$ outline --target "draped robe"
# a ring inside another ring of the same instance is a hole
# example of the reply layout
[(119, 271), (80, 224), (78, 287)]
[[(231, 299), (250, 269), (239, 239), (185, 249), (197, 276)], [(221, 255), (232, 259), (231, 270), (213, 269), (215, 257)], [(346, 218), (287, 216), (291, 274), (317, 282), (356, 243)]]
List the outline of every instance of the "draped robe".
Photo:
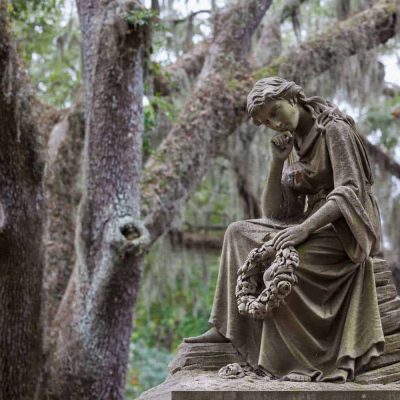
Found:
[[(233, 345), (254, 369), (260, 366), (276, 377), (281, 377), (290, 373), (298, 373), (310, 376), (317, 381), (330, 381), (343, 382), (354, 379), (354, 373), (383, 351), (384, 339), (378, 306), (371, 257), (379, 251), (380, 241), (380, 216), (376, 201), (371, 191), (372, 181), (371, 170), (366, 152), (356, 128), (339, 118), (333, 118), (320, 130), (316, 123), (306, 136), (294, 141), (299, 160), (286, 169), (282, 182), (283, 199), (279, 219), (266, 218), (236, 222), (230, 225), (225, 234), (217, 285), (210, 321)], [(245, 261), (249, 252), (271, 238), (278, 231), (291, 225), (300, 223), (329, 201), (335, 201), (341, 211), (342, 217), (312, 233), (306, 241), (296, 247), (300, 257), (300, 264), (296, 271), (298, 283), (284, 303), (262, 321), (238, 314), (235, 291), (238, 269)]]

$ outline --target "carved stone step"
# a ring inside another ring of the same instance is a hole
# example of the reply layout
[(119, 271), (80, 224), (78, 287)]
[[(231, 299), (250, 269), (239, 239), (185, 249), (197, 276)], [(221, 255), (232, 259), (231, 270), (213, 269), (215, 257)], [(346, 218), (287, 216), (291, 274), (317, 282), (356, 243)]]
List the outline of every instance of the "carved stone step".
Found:
[(375, 274), (382, 272), (390, 271), (387, 261), (383, 259), (373, 258), (372, 263), (373, 261), (373, 266)]
[(178, 347), (177, 354), (183, 354), (190, 353), (191, 355), (196, 354), (200, 355), (209, 354), (224, 354), (231, 353), (237, 354), (236, 350), (230, 342), (224, 343), (183, 343)]
[(400, 349), (400, 332), (391, 335), (385, 336), (385, 353), (390, 353)]
[(397, 363), (400, 363), (400, 350), (395, 352), (389, 353), (390, 354), (385, 353), (378, 357), (373, 359), (364, 369), (366, 371), (372, 370), (390, 365)]
[(387, 335), (395, 332), (399, 330), (400, 330), (400, 310), (395, 310), (386, 314), (381, 318), (383, 330), (385, 335)]
[(400, 362), (384, 367), (375, 369), (367, 372), (362, 373), (356, 376), (355, 382), (363, 384), (374, 384), (378, 383), (383, 384), (398, 382), (400, 381)]
[(214, 370), (216, 371), (230, 363), (238, 363), (243, 366), (247, 365), (245, 361), (234, 348), (231, 343), (201, 343), (197, 344), (187, 343), (182, 343), (178, 348), (176, 356), (169, 366), (169, 370), (170, 374), (174, 374), (180, 371), (197, 369), (202, 370)]
[(397, 295), (396, 287), (392, 284), (387, 284), (389, 285), (378, 287), (377, 290), (377, 294), (378, 302), (379, 304), (395, 299)]
[(379, 304), (379, 309), (381, 317), (385, 316), (387, 313), (392, 311), (400, 309), (400, 297), (396, 297), (395, 299)]
[(390, 283), (394, 283), (392, 281), (392, 272), (390, 271), (381, 271), (383, 272), (375, 273), (375, 282), (377, 287), (382, 286), (384, 286)]

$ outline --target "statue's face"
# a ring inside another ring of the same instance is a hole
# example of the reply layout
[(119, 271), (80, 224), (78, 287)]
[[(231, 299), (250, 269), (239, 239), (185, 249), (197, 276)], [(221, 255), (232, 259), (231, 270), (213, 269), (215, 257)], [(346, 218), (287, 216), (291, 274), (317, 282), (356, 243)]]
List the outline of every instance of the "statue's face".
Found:
[(253, 114), (253, 120), (256, 125), (264, 125), (276, 131), (281, 132), (289, 131), (294, 132), (298, 125), (300, 112), (297, 104), (292, 104), (288, 101), (284, 99), (279, 99), (275, 100), (268, 100), (263, 106), (256, 109)]

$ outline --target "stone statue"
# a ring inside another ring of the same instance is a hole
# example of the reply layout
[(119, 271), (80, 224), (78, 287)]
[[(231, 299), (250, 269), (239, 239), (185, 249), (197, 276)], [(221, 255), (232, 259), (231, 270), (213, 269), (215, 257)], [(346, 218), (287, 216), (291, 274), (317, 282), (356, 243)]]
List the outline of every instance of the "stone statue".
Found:
[[(377, 203), (371, 191), (373, 181), (370, 164), (360, 135), (352, 118), (342, 112), (332, 103), (320, 97), (306, 97), (302, 88), (297, 84), (278, 77), (270, 77), (257, 81), (247, 98), (248, 113), (255, 125), (265, 125), (279, 133), (271, 139), (273, 156), (262, 198), (263, 218), (236, 222), (230, 225), (226, 231), (217, 286), (210, 321), (212, 328), (201, 336), (184, 339), (188, 343), (206, 343), (231, 342), (254, 370), (262, 369), (268, 376), (293, 381), (320, 381), (345, 382), (354, 378), (356, 372), (384, 351), (384, 338), (378, 304), (371, 257), (380, 252), (380, 217)], [(225, 369), (240, 377), (241, 373), (236, 367)], [(292, 151), (296, 153), (295, 160), (290, 160)]]

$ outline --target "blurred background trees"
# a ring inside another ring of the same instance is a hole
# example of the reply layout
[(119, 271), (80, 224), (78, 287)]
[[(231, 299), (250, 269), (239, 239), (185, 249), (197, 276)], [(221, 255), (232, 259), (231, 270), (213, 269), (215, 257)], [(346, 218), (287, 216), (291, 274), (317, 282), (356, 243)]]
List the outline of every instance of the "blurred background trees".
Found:
[[(136, 326), (131, 345), (130, 367), (127, 383), (127, 398), (134, 398), (142, 391), (163, 381), (166, 373), (166, 366), (183, 337), (198, 334), (206, 329), (218, 270), (218, 259), (225, 227), (232, 221), (260, 217), (258, 203), (270, 160), (269, 139), (272, 133), (265, 128), (255, 128), (245, 120), (229, 138), (208, 173), (163, 237), (158, 241), (145, 261), (145, 268), (136, 309)], [(308, 96), (319, 95), (330, 99), (357, 121), (366, 138), (375, 174), (374, 190), (381, 208), (384, 238), (384, 254), (391, 264), (394, 274), (400, 282), (400, 117), (400, 44), (398, 30), (382, 45), (379, 38), (372, 41), (362, 19), (357, 19), (358, 13), (367, 12), (378, 2), (367, 0), (275, 0), (254, 35), (249, 64), (253, 70), (276, 64), (289, 52), (301, 51), (311, 42), (317, 58), (323, 37), (328, 38), (332, 56), (341, 58), (329, 68), (321, 68), (322, 73), (315, 73), (305, 67), (302, 83)], [(144, 161), (156, 153), (156, 149), (179, 118), (179, 114), (192, 92), (201, 69), (213, 34), (215, 15), (222, 7), (232, 5), (232, 0), (154, 0), (145, 2), (154, 19), (153, 36), (145, 87), (145, 130), (143, 144)], [(10, 2), (13, 26), (22, 60), (29, 71), (38, 98), (51, 110), (51, 121), (56, 123), (55, 128), (60, 129), (61, 118), (73, 107), (79, 115), (82, 70), (80, 29), (75, 5), (71, 0), (24, 1), (14, 0)], [(347, 29), (361, 30), (362, 35), (354, 45), (356, 51), (346, 52), (351, 38), (335, 34), (338, 22), (348, 20)], [(309, 64), (315, 71), (313, 53), (309, 51)], [(398, 7), (396, 1), (379, 3)], [(66, 169), (59, 174), (69, 175)]]

